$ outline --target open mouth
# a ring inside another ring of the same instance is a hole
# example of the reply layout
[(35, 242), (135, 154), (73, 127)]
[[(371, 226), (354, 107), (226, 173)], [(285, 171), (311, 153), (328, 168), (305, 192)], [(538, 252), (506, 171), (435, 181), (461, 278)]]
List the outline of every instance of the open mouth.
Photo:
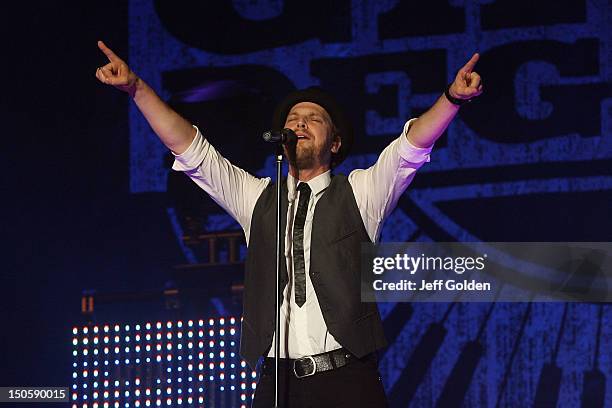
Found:
[(298, 134), (300, 133), (296, 134), (298, 142), (300, 140), (305, 140), (310, 138), (308, 136), (304, 134)]

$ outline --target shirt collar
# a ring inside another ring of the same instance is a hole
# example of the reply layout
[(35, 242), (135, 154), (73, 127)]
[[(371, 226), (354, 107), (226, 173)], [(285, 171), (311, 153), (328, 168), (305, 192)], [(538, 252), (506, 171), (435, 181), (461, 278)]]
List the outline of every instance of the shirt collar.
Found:
[[(331, 170), (329, 170), (315, 177), (307, 182), (314, 196), (316, 196), (320, 194), (328, 187), (331, 182)], [(289, 173), (287, 179), (287, 183), (289, 194), (289, 198), (291, 202), (295, 199), (296, 189), (298, 182), (298, 180)]]

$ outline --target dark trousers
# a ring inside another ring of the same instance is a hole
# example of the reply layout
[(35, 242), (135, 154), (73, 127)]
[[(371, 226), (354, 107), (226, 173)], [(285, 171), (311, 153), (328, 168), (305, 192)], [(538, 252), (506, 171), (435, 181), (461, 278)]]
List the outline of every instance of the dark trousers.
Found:
[[(344, 366), (333, 370), (317, 373), (313, 376), (297, 378), (293, 375), (291, 362), (284, 362), (280, 364), (279, 387), (280, 391), (279, 408), (383, 408), (388, 406), (382, 382), (378, 370), (376, 356), (371, 356), (363, 359), (354, 359)], [(256, 390), (252, 408), (270, 408), (274, 406), (274, 360), (266, 359), (260, 371), (260, 377)]]

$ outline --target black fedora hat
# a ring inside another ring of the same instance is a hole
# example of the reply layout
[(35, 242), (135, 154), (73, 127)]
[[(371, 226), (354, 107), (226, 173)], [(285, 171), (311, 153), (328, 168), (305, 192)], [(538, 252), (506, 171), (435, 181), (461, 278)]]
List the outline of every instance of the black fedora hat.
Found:
[(311, 102), (321, 106), (327, 111), (336, 129), (341, 141), (341, 145), (338, 153), (332, 155), (332, 167), (339, 165), (346, 157), (350, 151), (354, 138), (353, 129), (351, 123), (338, 103), (335, 98), (318, 87), (310, 87), (305, 89), (293, 91), (282, 100), (275, 109), (272, 121), (272, 129), (279, 130), (284, 128), (287, 116), (293, 106), (301, 102)]

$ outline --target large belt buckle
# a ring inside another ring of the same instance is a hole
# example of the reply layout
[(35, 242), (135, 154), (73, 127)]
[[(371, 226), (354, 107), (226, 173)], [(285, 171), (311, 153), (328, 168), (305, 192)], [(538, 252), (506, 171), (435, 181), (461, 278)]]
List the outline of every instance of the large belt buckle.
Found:
[[(302, 378), (314, 375), (316, 373), (317, 367), (316, 362), (312, 356), (307, 356), (302, 358), (294, 360), (293, 365), (293, 369), (294, 373), (297, 378)], [(303, 361), (311, 361), (312, 367), (312, 371), (308, 373), (304, 374), (299, 374), (296, 370), (296, 363), (301, 362)]]

